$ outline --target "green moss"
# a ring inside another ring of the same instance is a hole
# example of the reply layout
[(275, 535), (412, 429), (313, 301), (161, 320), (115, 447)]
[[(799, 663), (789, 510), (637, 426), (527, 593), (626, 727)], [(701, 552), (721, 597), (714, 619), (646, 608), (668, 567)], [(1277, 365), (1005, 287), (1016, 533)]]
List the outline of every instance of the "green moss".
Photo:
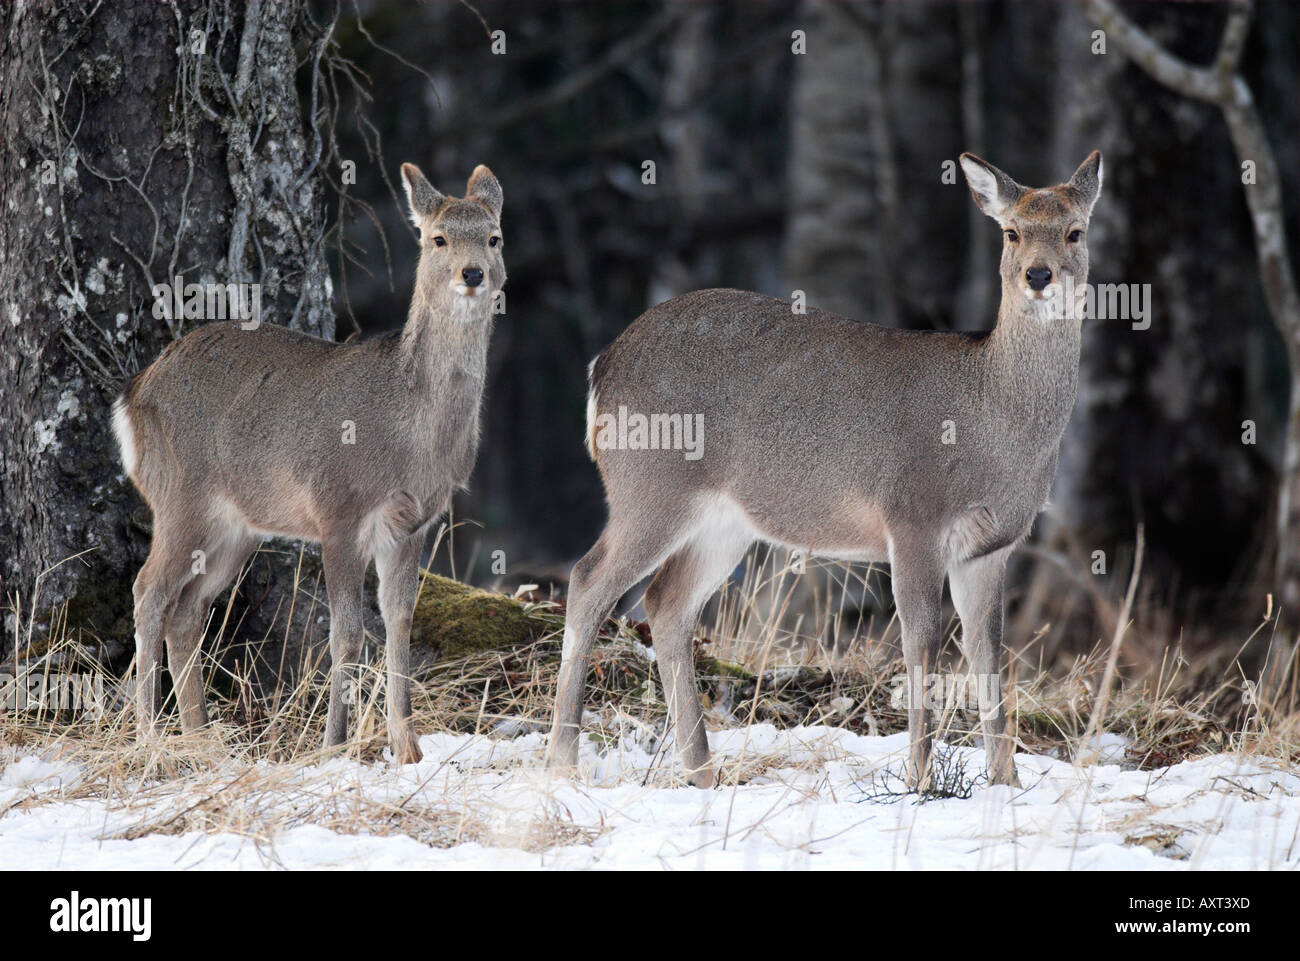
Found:
[(510, 650), (527, 645), (542, 636), (549, 627), (545, 622), (527, 612), (523, 603), (507, 596), (474, 588), (441, 576), (425, 573), (413, 617), (411, 639), (413, 644), (434, 651), (444, 660), (484, 651)]
[(703, 656), (696, 659), (696, 675), (713, 678), (749, 681), (754, 680), (756, 675), (737, 664), (712, 657)]

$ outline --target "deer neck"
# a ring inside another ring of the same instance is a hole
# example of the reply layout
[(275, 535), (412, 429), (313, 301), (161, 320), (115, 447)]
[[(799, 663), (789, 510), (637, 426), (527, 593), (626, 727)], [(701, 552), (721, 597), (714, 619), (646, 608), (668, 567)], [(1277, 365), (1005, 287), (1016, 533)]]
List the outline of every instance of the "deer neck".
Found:
[(401, 369), (412, 386), (442, 390), (452, 383), (463, 383), (481, 390), (486, 371), (487, 353), (492, 324), (491, 299), (484, 293), (472, 298), (466, 298), (448, 289), (437, 291), (428, 289), (429, 285), (417, 285), (399, 345)]
[(997, 323), (986, 343), (991, 370), (991, 382), (997, 394), (1000, 408), (1026, 426), (1035, 442), (1053, 446), (1059, 441), (1074, 405), (1077, 391), (1081, 340), (1081, 323), (1077, 316), (1059, 316), (1059, 307), (1054, 313), (1049, 301), (1029, 301), (1019, 289), (1004, 286)]

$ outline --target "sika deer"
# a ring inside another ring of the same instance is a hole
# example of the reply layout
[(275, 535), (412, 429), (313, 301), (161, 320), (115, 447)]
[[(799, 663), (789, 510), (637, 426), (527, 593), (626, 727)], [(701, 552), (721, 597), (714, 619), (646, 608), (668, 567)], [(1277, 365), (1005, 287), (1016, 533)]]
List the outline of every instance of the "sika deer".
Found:
[(389, 739), (397, 762), (418, 762), (421, 752), (410, 723), (409, 636), (425, 533), (469, 476), (475, 459), (494, 295), (506, 282), (500, 226), (503, 192), (487, 167), (476, 167), (463, 199), (443, 197), (412, 163), (401, 167), (411, 215), (422, 237), (413, 298), (405, 328), (362, 342), (339, 344), (266, 323), (250, 331), (235, 323), (210, 323), (171, 344), (152, 365), (134, 377), (114, 407), (113, 424), (127, 472), (154, 512), (151, 552), (134, 585), (137, 650), (137, 720), (142, 735), (153, 730), (159, 707), (161, 651), (164, 635), (184, 731), (207, 723), (198, 651), (208, 608), (266, 535), (277, 535), (321, 542), (330, 610), (331, 684), (325, 744), (333, 747), (346, 741), (349, 679), (361, 650), (364, 572), (372, 556), (376, 563), (387, 653)]
[[(714, 780), (693, 670), (692, 635), (701, 607), (759, 539), (846, 561), (889, 561), (909, 678), (934, 673), (941, 642), (941, 600), (946, 575), (962, 625), (962, 649), (980, 684), (980, 707), (992, 783), (1017, 784), (1012, 737), (1006, 733), (1000, 685), (1004, 569), (1011, 550), (1027, 535), (1050, 490), (1064, 429), (1076, 399), (1081, 327), (1072, 310), (1063, 317), (1047, 285), (1070, 277), (1081, 292), (1089, 271), (1085, 232), (1102, 183), (1101, 155), (1094, 151), (1065, 185), (1028, 189), (972, 154), (960, 159), (976, 203), (1003, 231), (1001, 304), (995, 329), (979, 335), (887, 329), (813, 309), (796, 316), (789, 302), (735, 290), (708, 290), (677, 297), (640, 315), (590, 366), (587, 443), (608, 494), (609, 522), (595, 545), (573, 568), (551, 744), (552, 765), (576, 764), (585, 677), (598, 626), (621, 596), (647, 574), (657, 571), (645, 594), (659, 668), (682, 761), (691, 784), (708, 787)], [(624, 431), (631, 413), (646, 416), (702, 417), (703, 446), (689, 458), (653, 434)], [(921, 788), (929, 781), (933, 721), (919, 698), (909, 701), (908, 783)]]

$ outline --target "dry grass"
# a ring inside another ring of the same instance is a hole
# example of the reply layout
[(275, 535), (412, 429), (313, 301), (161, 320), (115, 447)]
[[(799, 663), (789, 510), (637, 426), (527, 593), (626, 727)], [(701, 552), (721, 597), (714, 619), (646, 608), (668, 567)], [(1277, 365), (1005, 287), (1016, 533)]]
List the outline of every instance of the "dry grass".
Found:
[[(370, 765), (384, 758), (383, 665), (363, 665), (347, 749), (320, 751), (328, 690), (320, 662), (296, 664), (292, 682), (273, 692), (257, 692), (250, 677), (221, 671), (215, 661), (207, 664), (211, 729), (189, 737), (174, 729), (145, 744), (135, 741), (129, 681), (112, 680), (102, 714), (3, 712), (0, 733), (8, 752), (76, 762), (83, 774), (70, 788), (21, 798), (14, 807), (81, 798), (107, 799), (122, 814), (104, 836), (125, 838), (191, 832), (235, 834), (261, 844), (287, 828), (311, 824), (346, 834), (407, 836), (436, 847), (476, 840), (537, 850), (591, 839), (601, 828), (581, 825), (543, 789), (526, 819), (503, 810), (481, 777), (498, 763), (446, 761), (406, 795), (380, 796), (347, 781), (357, 765), (338, 763), (340, 757)], [(775, 551), (750, 566), (743, 583), (729, 586), (706, 619), (696, 651), (700, 683), (710, 725), (733, 728), (764, 721), (782, 727), (817, 724), (882, 735), (906, 729), (905, 714), (893, 694), (902, 671), (892, 619), (882, 624), (850, 614), (844, 598), (870, 595), (871, 574), (838, 566), (792, 566), (787, 556)], [(1117, 644), (1101, 640), (1091, 653), (1049, 668), (1034, 640), (1012, 654), (1008, 709), (1023, 750), (1087, 762), (1089, 739), (1102, 732), (1125, 737), (1127, 764), (1148, 769), (1229, 750), (1300, 762), (1300, 729), (1293, 688), (1245, 678), (1236, 663), (1217, 674), (1173, 648), (1146, 673), (1134, 671), (1121, 630)], [(507, 737), (547, 729), (558, 666), (562, 604), (532, 597), (526, 611), (547, 629), (540, 640), (517, 650), (474, 654), (434, 665), (415, 678), (415, 727), (420, 733), (447, 732)], [(658, 753), (642, 782), (673, 783), (671, 758), (664, 757), (666, 712), (654, 667), (642, 642), (648, 639), (644, 625), (624, 620), (609, 622), (589, 673), (587, 738), (612, 751), (629, 735)], [(727, 790), (792, 763), (778, 756), (743, 752), (721, 761), (720, 784)], [(27, 666), (53, 674), (84, 661), (84, 652), (65, 637), (56, 637)], [(972, 744), (979, 733), (975, 714), (956, 707), (942, 713), (941, 736), (950, 744)], [(1117, 682), (1103, 694), (1111, 651), (1115, 651)], [(817, 758), (801, 763), (804, 772), (818, 768)]]

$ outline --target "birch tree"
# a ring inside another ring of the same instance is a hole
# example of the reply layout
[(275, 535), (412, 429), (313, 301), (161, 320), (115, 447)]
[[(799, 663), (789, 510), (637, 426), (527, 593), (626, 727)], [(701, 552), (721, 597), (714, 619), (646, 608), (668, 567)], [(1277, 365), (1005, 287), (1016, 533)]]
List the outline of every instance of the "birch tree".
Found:
[(1209, 66), (1193, 65), (1169, 52), (1107, 0), (1080, 0), (1086, 12), (1105, 31), (1108, 41), (1159, 83), (1187, 97), (1216, 105), (1221, 111), (1243, 171), (1244, 196), (1250, 212), (1260, 277), (1270, 314), (1286, 346), (1291, 377), (1283, 461), (1279, 483), (1276, 520), (1277, 545), (1273, 578), (1281, 638), (1294, 644), (1300, 608), (1300, 302), (1286, 238), (1280, 172), (1253, 94), (1238, 70), (1253, 16), (1251, 2), (1232, 2), (1215, 59)]

